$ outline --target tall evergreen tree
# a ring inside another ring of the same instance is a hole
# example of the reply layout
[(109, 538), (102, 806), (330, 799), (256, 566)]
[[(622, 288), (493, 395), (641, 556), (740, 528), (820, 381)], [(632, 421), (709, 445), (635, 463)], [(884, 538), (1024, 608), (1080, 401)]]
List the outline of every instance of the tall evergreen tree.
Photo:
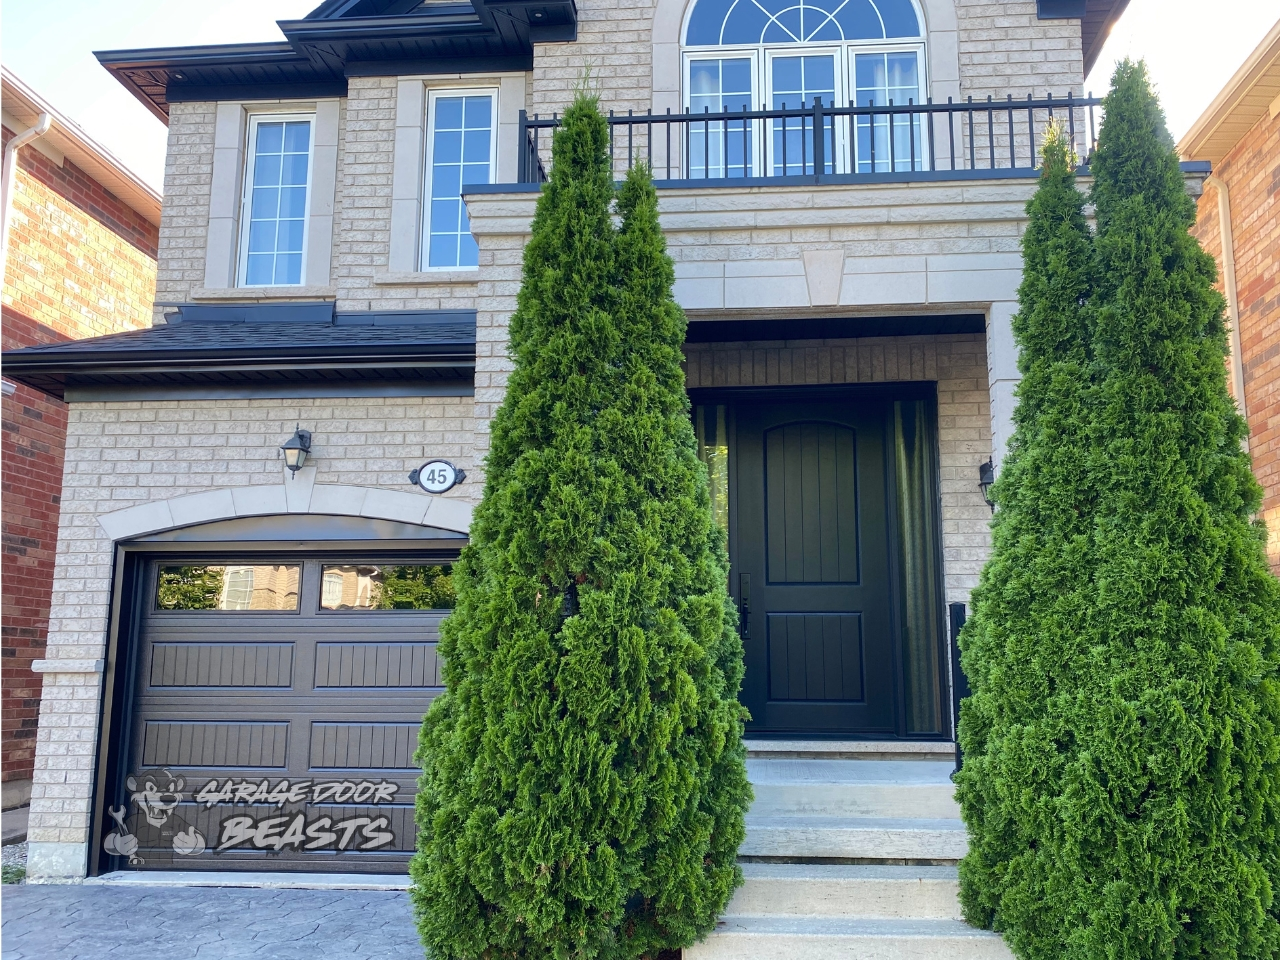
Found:
[(1073, 748), (1069, 700), (1080, 681), (1081, 647), (1093, 570), (1092, 517), (1097, 485), (1091, 470), (1091, 418), (1095, 390), (1090, 380), (1090, 309), (1092, 239), (1083, 211), (1085, 199), (1077, 187), (1071, 145), (1061, 127), (1052, 127), (1045, 143), (1039, 187), (1027, 207), (1028, 225), (1023, 241), (1024, 270), (1019, 311), (1012, 321), (1021, 372), (1014, 432), (992, 496), (999, 506), (993, 522), (993, 554), (972, 597), (972, 613), (961, 640), (963, 662), (973, 693), (963, 704), (960, 734), (966, 762), (957, 778), (958, 794), (970, 833), (970, 852), (961, 865), (962, 899), (968, 918), (986, 927), (995, 923), (1023, 956), (1041, 957), (1033, 945), (1058, 939), (1063, 916), (1045, 908), (1049, 902), (1063, 906), (1063, 863), (1051, 838), (1060, 837), (1055, 808)]
[(1226, 388), (1223, 299), (1214, 288), (1216, 265), (1189, 233), (1196, 213), (1144, 65), (1125, 61), (1116, 70), (1093, 168), (1097, 226), (1096, 351), (1099, 367), (1100, 497), (1096, 518), (1096, 611), (1087, 668), (1096, 681), (1080, 689), (1074, 723), (1076, 736), (1087, 749), (1076, 761), (1063, 798), (1070, 858), (1078, 865), (1075, 898), (1084, 906), (1084, 921), (1070, 937), (1071, 956), (1273, 958), (1280, 954), (1280, 610), (1280, 585), (1266, 568), (1263, 525), (1252, 521), (1262, 497), (1240, 443), (1247, 429)]
[(594, 100), (579, 96), (554, 137), (551, 178), (538, 202), (510, 335), (514, 367), (504, 402), (494, 420), (485, 491), (454, 577), (458, 605), (440, 629), (446, 691), (424, 720), (418, 757), (424, 768), (417, 801), (418, 851), (411, 866), (413, 900), (423, 940), (435, 960), (653, 957), (662, 949), (686, 945), (711, 928), (741, 876), (735, 862), (750, 796), (741, 741), (744, 713), (737, 701), (743, 659), (727, 587), (727, 562), (710, 514), (705, 470), (697, 457), (680, 363), (686, 321), (671, 295), (673, 272), (658, 225), (656, 197), (646, 171), (632, 172), (618, 200), (621, 230), (611, 224), (612, 184), (606, 125)]
[[(1265, 566), (1263, 530), (1252, 521), (1261, 497), (1240, 444), (1245, 429), (1226, 390), (1223, 300), (1214, 290), (1215, 267), (1189, 233), (1195, 213), (1144, 66), (1126, 62), (1117, 69), (1094, 162), (1097, 226), (1091, 271), (1072, 240), (1070, 258), (1039, 257), (1035, 212), (1028, 232), (1021, 318), (1036, 316), (1048, 290), (1080, 289), (1085, 332), (1057, 369), (1080, 380), (1041, 402), (1035, 373), (1037, 348), (1021, 333), (1024, 369), (1017, 440), (999, 484), (994, 554), (974, 598), (975, 616), (962, 644), (975, 695), (964, 706), (961, 735), (968, 752), (958, 791), (975, 842), (962, 867), (962, 894), (969, 919), (1002, 930), (1019, 957), (1037, 959), (1275, 958), (1280, 952), (1280, 587)], [(1036, 491), (1032, 469), (1052, 437), (1051, 424), (1072, 424), (1061, 440), (1077, 467)], [(1023, 511), (1040, 511), (1035, 523), (1023, 523)]]

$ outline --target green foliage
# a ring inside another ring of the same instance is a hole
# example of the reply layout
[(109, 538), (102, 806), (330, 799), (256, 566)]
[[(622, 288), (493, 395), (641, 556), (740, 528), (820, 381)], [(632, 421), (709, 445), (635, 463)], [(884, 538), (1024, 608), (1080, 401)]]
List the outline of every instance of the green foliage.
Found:
[(967, 755), (958, 793), (973, 841), (961, 868), (962, 899), (970, 921), (1002, 930), (1017, 956), (1030, 959), (1275, 958), (1280, 944), (1280, 586), (1266, 568), (1262, 527), (1252, 521), (1261, 497), (1240, 444), (1245, 429), (1226, 390), (1221, 297), (1214, 291), (1215, 266), (1188, 232), (1195, 215), (1143, 65), (1126, 62), (1117, 69), (1094, 161), (1097, 234), (1090, 237), (1061, 147), (1051, 144), (1024, 245), (1026, 270), (1017, 325), (1023, 372), (1015, 439), (995, 491), (994, 548), (962, 640), (963, 662), (975, 693), (962, 708), (961, 741)]
[(26, 867), (14, 864), (5, 864), (0, 870), (0, 881), (4, 884), (20, 884), (25, 880), (26, 874)]
[(452, 609), (457, 602), (450, 566), (401, 565), (381, 568), (381, 581), (376, 586), (373, 606), (378, 609), (404, 609), (419, 610)]
[(424, 722), (418, 757), (423, 767), (417, 803), (419, 847), (411, 867), (413, 900), (423, 941), (434, 958), (639, 958), (688, 944), (710, 929), (741, 877), (735, 861), (750, 797), (741, 738), (745, 716), (736, 698), (742, 675), (742, 653), (727, 585), (727, 560), (709, 508), (706, 470), (697, 457), (679, 360), (686, 323), (670, 292), (674, 272), (658, 225), (656, 199), (647, 171), (634, 171), (615, 199), (622, 227), (615, 230), (607, 128), (594, 100), (579, 97), (554, 138), (552, 175), (538, 204), (510, 336), (514, 369), (493, 426), (485, 493), (473, 519), (470, 544), (454, 568), (457, 606), (440, 631), (447, 693), (436, 700)]
[(225, 567), (218, 566), (188, 565), (179, 567), (164, 567), (160, 569), (157, 598), (158, 607), (167, 610), (214, 610), (219, 608), (224, 584)]

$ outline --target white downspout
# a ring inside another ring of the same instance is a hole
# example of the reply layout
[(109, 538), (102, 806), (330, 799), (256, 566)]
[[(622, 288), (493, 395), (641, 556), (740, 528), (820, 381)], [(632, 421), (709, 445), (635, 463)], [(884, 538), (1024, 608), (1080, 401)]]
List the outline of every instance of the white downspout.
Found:
[(13, 181), (16, 165), (17, 152), (23, 146), (45, 135), (51, 129), (53, 118), (49, 113), (43, 112), (39, 115), (35, 126), (15, 135), (4, 149), (2, 176), (0, 180), (0, 189), (3, 193), (3, 213), (0, 222), (0, 265), (7, 262), (8, 239), (14, 192)]
[[(1241, 339), (1239, 325), (1240, 319), (1229, 189), (1226, 183), (1219, 178), (1212, 175), (1205, 179), (1205, 184), (1216, 189), (1218, 198), (1218, 212), (1220, 227), (1224, 280), (1230, 321), (1230, 379), (1232, 391), (1242, 416), (1248, 416), (1245, 397)], [(1247, 432), (1243, 442), (1247, 451), (1249, 439)]]

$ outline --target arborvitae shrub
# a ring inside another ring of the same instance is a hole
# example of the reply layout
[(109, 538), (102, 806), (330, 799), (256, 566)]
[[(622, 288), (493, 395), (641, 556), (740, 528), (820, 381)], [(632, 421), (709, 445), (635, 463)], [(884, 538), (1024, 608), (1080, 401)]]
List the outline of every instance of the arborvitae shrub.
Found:
[[(1073, 255), (1071, 274), (1089, 270), (1084, 316), (1091, 317), (1079, 392), (1073, 402), (1078, 471), (1058, 487), (1063, 537), (1055, 539), (1029, 527), (1017, 536), (1018, 512), (1030, 506), (1026, 462), (1047, 437), (1046, 417), (1067, 416), (1056, 403), (1032, 404), (1018, 426), (1020, 443), (999, 482), (995, 548), (964, 639), (964, 662), (976, 692), (964, 708), (961, 735), (968, 752), (959, 795), (975, 842), (961, 869), (968, 918), (1001, 929), (1018, 956), (1035, 959), (1276, 958), (1280, 944), (1280, 586), (1266, 568), (1262, 525), (1253, 521), (1261, 496), (1240, 443), (1245, 430), (1226, 389), (1223, 301), (1214, 289), (1215, 266), (1188, 232), (1196, 214), (1143, 65), (1125, 62), (1117, 69), (1092, 167), (1097, 220), (1091, 265)], [(1049, 263), (1032, 256), (1029, 230), (1027, 272), (1062, 276)], [(1052, 618), (1036, 617), (1039, 607), (1057, 610)]]
[(418, 850), (412, 864), (412, 896), (422, 938), (434, 960), (653, 957), (662, 949), (685, 946), (710, 929), (742, 876), (735, 862), (750, 798), (741, 739), (745, 713), (737, 701), (743, 657), (727, 588), (727, 561), (710, 513), (705, 469), (697, 458), (680, 360), (686, 320), (671, 296), (673, 272), (658, 225), (656, 197), (646, 171), (633, 172), (617, 198), (620, 231), (611, 223), (612, 185), (606, 125), (593, 99), (578, 98), (554, 138), (552, 175), (538, 203), (510, 336), (514, 369), (493, 426), (485, 489), (454, 577), (458, 605), (440, 629), (446, 691), (424, 720), (418, 758), (424, 769), (417, 800)]
[(1095, 390), (1090, 382), (1088, 294), (1091, 286), (1091, 239), (1068, 142), (1061, 129), (1054, 128), (1045, 146), (1040, 184), (1029, 205), (1019, 312), (1013, 321), (1023, 378), (1019, 386), (1014, 431), (992, 498), (1000, 505), (993, 522), (993, 554), (972, 597), (973, 611), (962, 637), (963, 665), (974, 693), (962, 705), (963, 768), (957, 778), (958, 795), (970, 829), (970, 853), (961, 864), (962, 900), (969, 920), (988, 926), (997, 920), (1015, 948), (1028, 939), (1058, 937), (1062, 917), (1043, 907), (1062, 890), (1061, 860), (1046, 839), (1057, 833), (1055, 807), (1071, 752), (1070, 708), (1064, 701), (1078, 684), (1083, 625), (1094, 564), (1091, 527), (1095, 482), (1091, 476), (1090, 430)]

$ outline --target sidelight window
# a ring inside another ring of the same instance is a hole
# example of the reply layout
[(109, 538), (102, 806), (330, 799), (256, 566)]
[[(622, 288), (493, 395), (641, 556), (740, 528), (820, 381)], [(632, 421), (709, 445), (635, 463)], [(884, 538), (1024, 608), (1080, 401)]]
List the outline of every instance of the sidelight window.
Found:
[(699, 458), (707, 468), (710, 499), (714, 521), (721, 530), (727, 548), (729, 525), (729, 445), (726, 418), (726, 405), (699, 405), (694, 408), (695, 431)]

